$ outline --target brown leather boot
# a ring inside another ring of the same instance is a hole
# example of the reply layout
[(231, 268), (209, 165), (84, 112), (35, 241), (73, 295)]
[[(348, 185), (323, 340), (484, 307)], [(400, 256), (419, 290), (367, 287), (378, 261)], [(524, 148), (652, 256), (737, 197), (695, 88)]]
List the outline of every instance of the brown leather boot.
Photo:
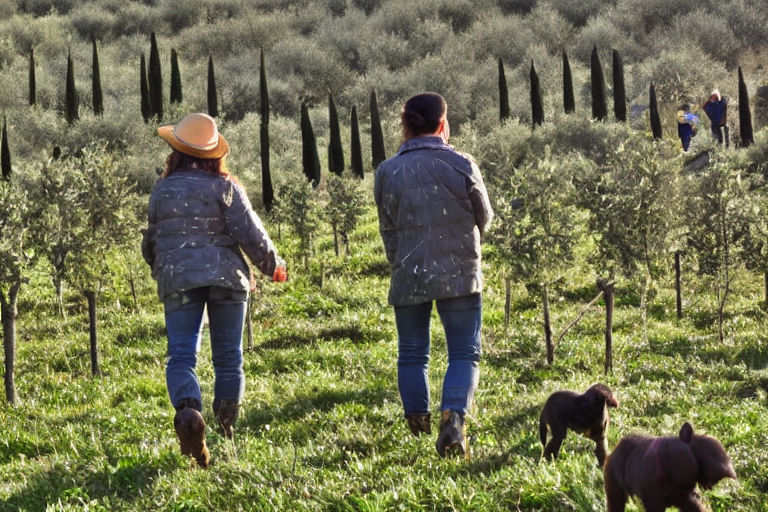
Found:
[(199, 411), (193, 408), (185, 407), (177, 411), (174, 420), (174, 427), (179, 440), (182, 454), (194, 457), (201, 468), (208, 468), (210, 461), (210, 456), (205, 439), (205, 423)]
[(231, 440), (233, 436), (233, 427), (239, 415), (239, 411), (240, 405), (237, 400), (233, 399), (224, 399), (214, 401), (214, 412), (216, 416), (223, 436)]
[(435, 445), (438, 453), (442, 458), (448, 455), (462, 455), (469, 456), (468, 447), (466, 439), (464, 419), (460, 414), (454, 411), (445, 409), (441, 412), (440, 431)]
[(412, 433), (416, 438), (422, 433), (431, 434), (431, 413), (421, 413), (419, 414), (404, 414)]

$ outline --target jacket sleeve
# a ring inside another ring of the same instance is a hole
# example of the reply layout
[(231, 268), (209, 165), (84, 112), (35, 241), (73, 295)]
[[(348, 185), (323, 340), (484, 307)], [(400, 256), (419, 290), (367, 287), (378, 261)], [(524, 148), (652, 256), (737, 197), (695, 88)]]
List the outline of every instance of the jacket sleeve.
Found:
[(250, 201), (242, 187), (232, 181), (228, 180), (224, 182), (224, 191), (223, 210), (228, 232), (238, 243), (243, 251), (253, 264), (264, 274), (271, 277), (276, 267), (284, 264), (283, 260), (277, 255), (277, 251), (257, 215), (253, 210)]
[(141, 248), (143, 258), (148, 265), (152, 268), (155, 257), (154, 250), (155, 246), (156, 224), (156, 212), (154, 206), (153, 196), (149, 200), (148, 227), (143, 232)]
[(481, 235), (483, 235), (489, 226), (494, 215), (483, 179), (477, 164), (471, 159), (472, 172), (468, 184), (468, 194), (473, 207), (475, 219), (475, 223), (478, 228)]
[(374, 195), (377, 207), (379, 224), (379, 228), (388, 261), (392, 265), (397, 251), (397, 236), (396, 227), (390, 217), (384, 205), (383, 178), (384, 174), (380, 166), (376, 172), (374, 186)]

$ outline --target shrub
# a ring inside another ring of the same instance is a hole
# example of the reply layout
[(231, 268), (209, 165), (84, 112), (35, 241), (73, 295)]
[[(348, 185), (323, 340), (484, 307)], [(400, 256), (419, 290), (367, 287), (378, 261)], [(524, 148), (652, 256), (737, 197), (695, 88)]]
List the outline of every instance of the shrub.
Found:
[(117, 14), (106, 9), (101, 5), (93, 3), (77, 5), (68, 16), (72, 25), (82, 38), (86, 39), (95, 37), (103, 41), (111, 40), (114, 35), (113, 31), (121, 22)]

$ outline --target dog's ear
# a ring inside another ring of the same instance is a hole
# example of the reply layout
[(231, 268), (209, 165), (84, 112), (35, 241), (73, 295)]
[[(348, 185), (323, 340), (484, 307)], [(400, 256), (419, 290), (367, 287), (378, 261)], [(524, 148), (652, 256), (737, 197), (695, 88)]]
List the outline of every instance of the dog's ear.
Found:
[(685, 422), (680, 429), (679, 436), (682, 441), (686, 443), (690, 443), (693, 438), (694, 433), (692, 425), (688, 422)]

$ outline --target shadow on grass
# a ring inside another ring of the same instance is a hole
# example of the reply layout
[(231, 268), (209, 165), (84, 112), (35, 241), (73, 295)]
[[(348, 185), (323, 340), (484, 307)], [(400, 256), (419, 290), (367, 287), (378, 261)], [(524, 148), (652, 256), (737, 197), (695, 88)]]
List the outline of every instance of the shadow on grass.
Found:
[(303, 331), (295, 332), (288, 332), (283, 335), (272, 337), (257, 345), (257, 349), (280, 349), (304, 347), (312, 345), (319, 341), (329, 341), (346, 339), (350, 341), (354, 344), (358, 344), (362, 343), (372, 335), (358, 325), (347, 325), (336, 327), (323, 329), (316, 332)]
[(92, 500), (112, 496), (129, 502), (139, 497), (151, 488), (154, 481), (161, 473), (171, 470), (177, 466), (177, 457), (169, 452), (158, 457), (148, 455), (132, 456), (109, 463), (100, 469), (91, 469), (92, 466), (84, 462), (75, 467), (57, 464), (46, 472), (32, 476), (25, 487), (13, 494), (0, 506), (0, 510), (45, 510), (49, 506), (59, 503), (77, 505), (85, 504)]

